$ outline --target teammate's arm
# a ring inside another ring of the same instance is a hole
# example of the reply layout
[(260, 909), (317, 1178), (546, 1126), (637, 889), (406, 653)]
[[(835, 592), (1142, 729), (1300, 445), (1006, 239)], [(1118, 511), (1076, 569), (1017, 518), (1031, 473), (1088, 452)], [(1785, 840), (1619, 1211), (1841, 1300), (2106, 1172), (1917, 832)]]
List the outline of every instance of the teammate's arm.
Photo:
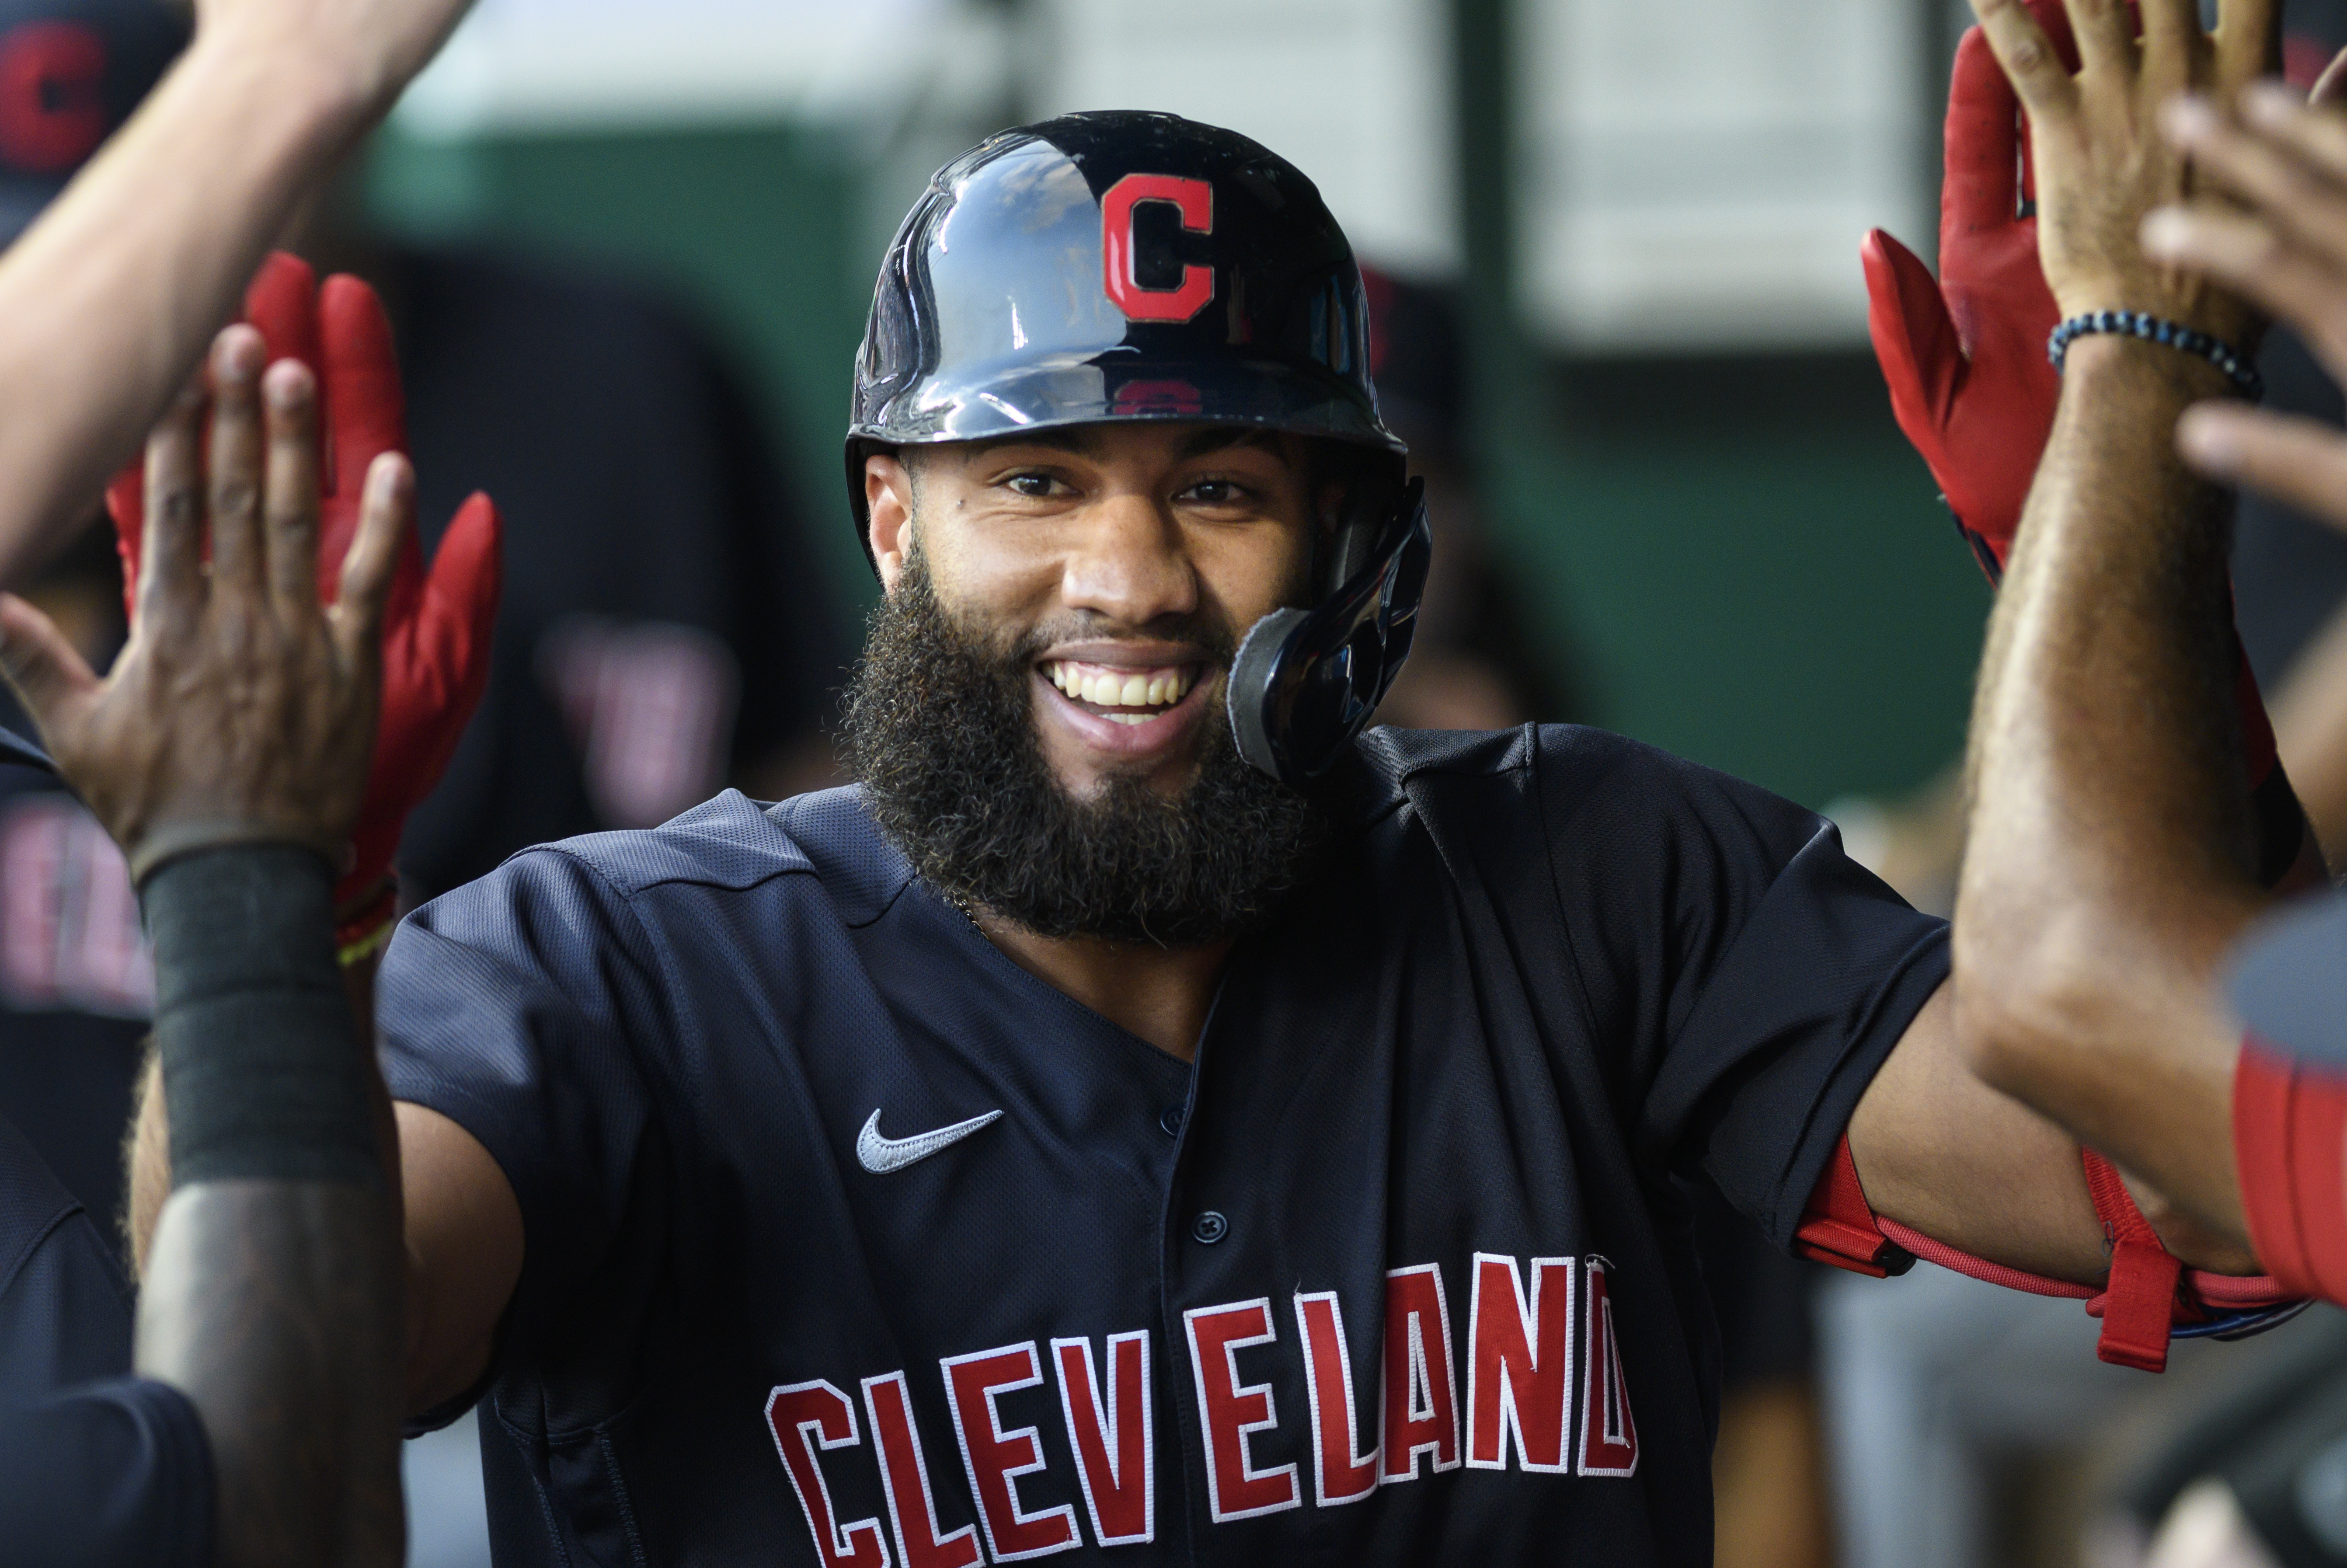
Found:
[(156, 948), (158, 1050), (178, 1118), (175, 1183), (158, 1222), (138, 1316), (137, 1370), (184, 1393), (201, 1421), (219, 1496), (211, 1560), (225, 1565), (297, 1562), (395, 1565), (402, 1547), (397, 1437), (400, 1314), (397, 1193), (362, 1030), (354, 1029), (334, 963), (331, 886), (365, 785), (381, 682), (381, 623), (414, 488), (401, 459), (379, 462), (333, 604), (317, 596), (316, 388), (305, 369), (281, 364), (262, 384), (260, 335), (242, 326), (221, 334), (209, 370), (216, 398), (183, 397), (149, 446), (145, 562), (133, 640), (102, 682), (36, 609), (0, 595), (0, 661), (66, 774), (128, 855)]
[[(406, 1346), (404, 1407), (410, 1415), (434, 1409), (472, 1388), (488, 1368), (498, 1323), (520, 1277), (524, 1232), (518, 1202), (508, 1179), (484, 1146), (457, 1122), (429, 1108), (402, 1102), (392, 1106), (397, 1131), (391, 1161), (400, 1189), (405, 1276), (404, 1330)], [(145, 1276), (159, 1217), (171, 1190), (170, 1135), (159, 1077), (151, 1062), (141, 1081), (129, 1160), (130, 1226), (134, 1257)], [(381, 1075), (369, 1061), (370, 1092), (384, 1095)]]
[(453, 26), (469, 0), (198, 0), (195, 38), (166, 79), (43, 216), (0, 259), (0, 584), (13, 581), (87, 516), (90, 504), (179, 386), (294, 206), (386, 108)]
[[(2180, 463), (2172, 435), (2189, 404), (2228, 392), (2226, 378), (2207, 362), (2166, 346), (2106, 334), (2072, 346), (2055, 431), (2032, 493), (2017, 555), (1995, 608), (1973, 720), (1971, 761), (1974, 802), (1955, 929), (1956, 1009), (1962, 1039), (1983, 1079), (2047, 1113), (2236, 1244), (2248, 1237), (2231, 1154), (2231, 1087), (2239, 1040), (2213, 979), (2220, 958), (2260, 907), (2251, 805), (2237, 748), (2226, 580), (2229, 512), (2223, 497)], [(2147, 261), (2137, 237), (2145, 212), (2188, 192), (2187, 169), (2153, 128), (2158, 105), (2190, 87), (2231, 96), (2266, 65), (2274, 22), (2270, 0), (2228, 0), (2214, 40), (2203, 37), (2190, 0), (2147, 0), (2139, 65), (2121, 6), (2073, 5), (2086, 70), (2075, 79), (2062, 70), (2016, 0), (1975, 0), (1989, 37), (2033, 121), (2044, 265), (2065, 315), (2107, 308), (2142, 310), (2246, 346), (2259, 325), (2249, 307), (2205, 281)]]

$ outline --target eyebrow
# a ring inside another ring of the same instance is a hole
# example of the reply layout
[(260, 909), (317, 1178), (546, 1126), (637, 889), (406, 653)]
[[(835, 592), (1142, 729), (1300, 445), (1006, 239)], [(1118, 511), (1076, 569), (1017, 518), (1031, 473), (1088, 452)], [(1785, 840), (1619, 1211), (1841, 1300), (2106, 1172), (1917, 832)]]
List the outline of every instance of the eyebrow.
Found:
[(1186, 459), (1233, 448), (1259, 447), (1284, 456), (1277, 432), (1259, 426), (1212, 425), (1193, 433), (1182, 445), (1179, 455)]

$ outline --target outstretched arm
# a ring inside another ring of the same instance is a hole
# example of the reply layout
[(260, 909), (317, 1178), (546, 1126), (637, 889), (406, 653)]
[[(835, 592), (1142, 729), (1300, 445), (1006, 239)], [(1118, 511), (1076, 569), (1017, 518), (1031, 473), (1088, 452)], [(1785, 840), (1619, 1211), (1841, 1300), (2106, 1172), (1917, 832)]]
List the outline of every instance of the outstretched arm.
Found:
[(372, 1070), (334, 964), (331, 887), (364, 793), (379, 701), (383, 612), (412, 502), (412, 478), (396, 455), (376, 463), (333, 601), (322, 606), (316, 582), (319, 487), (315, 381), (301, 365), (279, 364), (263, 382), (260, 334), (241, 326), (222, 333), (209, 364), (212, 397), (184, 394), (149, 446), (145, 561), (131, 641), (103, 682), (32, 606), (0, 594), (0, 659), (56, 759), (129, 857), (156, 950), (158, 1053), (173, 1116), (174, 1189), (162, 1210), (138, 1315), (137, 1369), (187, 1394), (210, 1440), (219, 1498), (212, 1560), (225, 1564), (397, 1563), (403, 1531), (397, 1474), (400, 1284), (397, 1184)]
[[(2167, 345), (2102, 334), (2072, 345), (2055, 425), (1993, 621), (1973, 718), (1971, 764), (1974, 803), (1954, 933), (1959, 1033), (1983, 1079), (2048, 1115), (2225, 1237), (2247, 1241), (2232, 1156), (2231, 1086), (2238, 1037), (2213, 984), (2220, 957), (2260, 907), (2250, 800), (2239, 751), (2226, 573), (2229, 514), (2224, 497), (2176, 456), (2175, 424), (2191, 404), (2227, 393), (2227, 378), (2210, 364)], [(2265, 66), (2274, 25), (2268, 0), (2229, 0), (2215, 37), (2203, 36), (2189, 0), (2145, 0), (2141, 50), (2127, 37), (2126, 9), (2106, 0), (2074, 0), (2085, 65), (2078, 77), (2062, 70), (2015, 0), (1975, 0), (1992, 43), (2032, 118), (2046, 275), (2065, 316), (2102, 309), (2146, 311), (2247, 349), (2259, 323), (2238, 297), (2145, 256), (2136, 234), (2144, 212), (2191, 190), (2187, 166), (2153, 128), (2161, 104), (2189, 88), (2232, 96)]]
[(0, 261), (0, 586), (15, 581), (78, 522), (182, 383), (296, 204), (382, 114), (461, 16), (468, 0), (199, 0), (194, 41), (147, 102)]

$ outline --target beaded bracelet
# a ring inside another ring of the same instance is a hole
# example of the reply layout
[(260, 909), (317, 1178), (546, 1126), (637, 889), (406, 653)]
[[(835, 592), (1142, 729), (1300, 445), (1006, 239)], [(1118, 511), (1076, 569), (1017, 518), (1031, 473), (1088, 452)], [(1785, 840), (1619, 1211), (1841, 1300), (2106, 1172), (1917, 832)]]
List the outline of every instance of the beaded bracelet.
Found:
[(2078, 337), (2093, 333), (2117, 333), (2164, 344), (2208, 360), (2225, 374), (2242, 396), (2254, 402), (2262, 399), (2264, 387), (2261, 376), (2232, 346), (2211, 335), (2143, 312), (2104, 310), (2070, 317), (2055, 326), (2048, 341), (2048, 357), (2058, 374), (2062, 369), (2068, 347)]

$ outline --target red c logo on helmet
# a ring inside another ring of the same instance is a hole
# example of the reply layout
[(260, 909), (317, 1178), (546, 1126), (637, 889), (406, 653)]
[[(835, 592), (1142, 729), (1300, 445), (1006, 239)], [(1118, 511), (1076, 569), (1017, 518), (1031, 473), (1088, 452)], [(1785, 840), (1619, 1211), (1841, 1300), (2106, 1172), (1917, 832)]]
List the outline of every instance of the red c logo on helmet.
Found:
[(1163, 202), (1176, 207), (1184, 231), (1210, 234), (1213, 222), (1213, 190), (1205, 180), (1171, 175), (1131, 173), (1117, 181), (1102, 197), (1102, 205), (1105, 291), (1128, 320), (1166, 323), (1188, 322), (1205, 307), (1214, 292), (1214, 269), (1194, 263), (1184, 265), (1181, 283), (1171, 289), (1146, 288), (1135, 278), (1134, 209), (1145, 202)]
[(44, 21), (22, 25), (0, 38), (0, 159), (32, 173), (60, 173), (75, 168), (98, 146), (108, 131), (108, 117), (100, 91), (107, 55), (104, 38), (91, 27), (69, 22)]

